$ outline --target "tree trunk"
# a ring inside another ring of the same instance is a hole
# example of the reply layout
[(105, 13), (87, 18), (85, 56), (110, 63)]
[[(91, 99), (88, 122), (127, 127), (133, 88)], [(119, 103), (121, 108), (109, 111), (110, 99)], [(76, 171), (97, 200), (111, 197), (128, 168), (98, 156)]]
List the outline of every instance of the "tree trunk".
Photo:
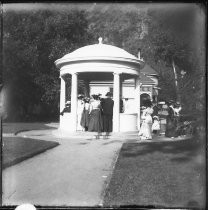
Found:
[(177, 101), (181, 103), (181, 97), (179, 88), (178, 83), (178, 78), (175, 66), (174, 60), (172, 58), (172, 65), (174, 73), (175, 82), (176, 90), (176, 95)]

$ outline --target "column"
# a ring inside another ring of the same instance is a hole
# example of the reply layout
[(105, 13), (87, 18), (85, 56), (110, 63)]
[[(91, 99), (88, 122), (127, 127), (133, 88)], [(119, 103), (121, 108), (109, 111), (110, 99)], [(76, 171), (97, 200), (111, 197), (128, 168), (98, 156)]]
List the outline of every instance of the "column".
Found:
[[(124, 80), (121, 75), (120, 80), (120, 99), (118, 99), (123, 101), (122, 97), (123, 95), (123, 84)], [(123, 109), (124, 107), (124, 102), (123, 104)], [(120, 108), (121, 110), (121, 107)]]
[(61, 82), (61, 83), (60, 87), (61, 85), (60, 90), (60, 112), (64, 109), (65, 105), (65, 101), (66, 91), (66, 86), (65, 81), (62, 76), (60, 76)]
[(137, 115), (137, 129), (140, 130), (140, 78), (138, 75), (137, 78), (135, 80), (135, 104)]
[(113, 95), (114, 101), (113, 118), (113, 132), (119, 132), (120, 130), (120, 73), (114, 73), (114, 78)]
[(77, 73), (73, 73), (72, 75), (71, 84), (71, 114), (72, 118), (71, 125), (68, 126), (72, 126), (72, 131), (76, 131), (77, 127), (77, 98), (78, 86), (78, 82)]

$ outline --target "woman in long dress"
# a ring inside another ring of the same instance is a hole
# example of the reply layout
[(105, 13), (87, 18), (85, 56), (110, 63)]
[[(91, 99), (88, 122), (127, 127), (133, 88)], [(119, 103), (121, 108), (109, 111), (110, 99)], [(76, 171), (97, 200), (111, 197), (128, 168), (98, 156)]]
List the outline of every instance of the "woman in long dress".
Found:
[(81, 125), (81, 119), (84, 107), (83, 96), (81, 95), (78, 96), (77, 107), (77, 130), (79, 131), (83, 131), (84, 129)]
[(173, 101), (169, 101), (168, 106), (168, 114), (166, 118), (166, 127), (165, 136), (168, 137), (172, 138), (177, 137), (176, 129), (177, 125), (177, 121), (175, 115), (176, 115), (175, 112), (173, 105), (174, 103)]
[(90, 105), (90, 117), (88, 131), (94, 132), (98, 132), (98, 136), (97, 134), (96, 138), (99, 138), (99, 136), (102, 131), (103, 127), (101, 113), (101, 109), (100, 109), (101, 107), (99, 97), (98, 95), (92, 95), (93, 100), (92, 101)]
[(152, 138), (152, 116), (151, 116), (153, 112), (153, 109), (151, 107), (151, 101), (147, 101), (149, 102), (146, 102), (146, 109), (143, 110), (142, 116), (141, 119), (142, 117), (142, 122), (140, 130), (138, 135), (139, 135), (142, 140), (151, 140)]
[(86, 98), (84, 100), (84, 108), (81, 119), (81, 126), (86, 130), (84, 131), (88, 131), (89, 121), (89, 116), (90, 118), (89, 114), (90, 108), (89, 100), (90, 99)]

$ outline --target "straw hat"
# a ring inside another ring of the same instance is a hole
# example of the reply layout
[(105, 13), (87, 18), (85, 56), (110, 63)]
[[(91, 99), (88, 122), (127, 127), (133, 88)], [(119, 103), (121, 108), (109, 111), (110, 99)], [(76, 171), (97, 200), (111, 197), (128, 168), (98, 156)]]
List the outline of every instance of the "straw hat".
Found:
[(111, 92), (107, 92), (106, 95), (107, 96), (112, 96), (112, 93)]

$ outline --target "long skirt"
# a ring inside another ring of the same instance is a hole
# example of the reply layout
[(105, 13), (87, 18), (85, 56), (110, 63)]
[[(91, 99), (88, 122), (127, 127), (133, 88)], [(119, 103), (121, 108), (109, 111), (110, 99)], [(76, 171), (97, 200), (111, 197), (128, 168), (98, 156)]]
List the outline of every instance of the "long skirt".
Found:
[(152, 124), (149, 124), (145, 122), (143, 122), (140, 129), (139, 134), (139, 135), (141, 138), (142, 139), (152, 139), (152, 134), (151, 136), (152, 131), (151, 126), (152, 128)]
[(89, 111), (84, 109), (82, 114), (81, 121), (81, 126), (85, 128), (85, 129), (88, 128), (89, 124), (90, 114), (89, 116)]
[(178, 136), (176, 131), (177, 123), (175, 119), (173, 118), (167, 117), (166, 122), (166, 127), (165, 136), (168, 137), (176, 137)]
[(83, 131), (83, 127), (81, 125), (81, 119), (82, 115), (80, 112), (77, 116), (77, 130), (79, 131)]
[(89, 122), (88, 131), (93, 132), (93, 131), (96, 132), (102, 132), (103, 126), (102, 120), (101, 113), (99, 109), (96, 109), (92, 110), (90, 114), (90, 118)]
[(152, 121), (151, 116), (148, 116), (144, 119), (146, 120), (143, 120), (139, 133), (139, 135), (141, 138), (142, 139), (152, 139)]
[(103, 131), (106, 132), (112, 132), (112, 117), (114, 116), (110, 115), (103, 115)]

